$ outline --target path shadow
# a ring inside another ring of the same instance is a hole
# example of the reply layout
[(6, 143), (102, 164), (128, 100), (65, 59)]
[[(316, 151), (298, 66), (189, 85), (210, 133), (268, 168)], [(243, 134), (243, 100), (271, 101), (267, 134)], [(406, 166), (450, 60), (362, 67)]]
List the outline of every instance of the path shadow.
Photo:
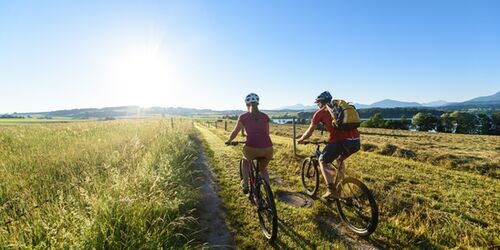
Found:
[(316, 249), (316, 246), (313, 244), (305, 237), (299, 234), (294, 230), (293, 229), (293, 225), (289, 225), (285, 222), (278, 218), (278, 236), (276, 240), (270, 245), (275, 249), (293, 249), (297, 247), (287, 245), (287, 244), (280, 239), (284, 236), (283, 235), (289, 238), (301, 249)]
[(357, 235), (349, 230), (341, 221), (337, 211), (334, 203), (328, 202), (318, 199), (317, 202), (321, 202), (329, 208), (319, 213), (314, 217), (314, 221), (318, 227), (318, 229), (323, 237), (332, 243), (340, 241), (349, 249), (386, 249), (389, 247), (382, 242), (380, 242), (369, 237), (362, 237)]

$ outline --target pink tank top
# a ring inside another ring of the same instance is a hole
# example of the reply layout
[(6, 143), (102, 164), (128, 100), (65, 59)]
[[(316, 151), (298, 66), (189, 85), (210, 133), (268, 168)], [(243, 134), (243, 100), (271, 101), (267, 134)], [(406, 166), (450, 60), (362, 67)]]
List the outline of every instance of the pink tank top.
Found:
[(261, 117), (256, 121), (251, 113), (247, 112), (239, 116), (238, 120), (244, 125), (245, 131), (247, 135), (246, 140), (246, 146), (258, 148), (263, 148), (270, 147), (273, 145), (268, 132), (268, 127), (270, 120), (268, 116), (264, 113), (260, 112)]

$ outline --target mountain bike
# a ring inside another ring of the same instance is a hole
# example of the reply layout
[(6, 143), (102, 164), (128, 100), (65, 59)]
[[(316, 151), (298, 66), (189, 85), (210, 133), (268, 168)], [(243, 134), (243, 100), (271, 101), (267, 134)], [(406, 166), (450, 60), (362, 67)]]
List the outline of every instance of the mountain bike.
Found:
[[(277, 238), (278, 224), (278, 218), (273, 193), (269, 183), (262, 178), (259, 169), (260, 161), (266, 159), (263, 157), (259, 157), (249, 162), (250, 164), (249, 176), (248, 180), (249, 192), (247, 196), (253, 205), (254, 204), (257, 208), (259, 222), (262, 232), (269, 242), (273, 242)], [(240, 180), (243, 180), (243, 169), (244, 159), (240, 159), (239, 166)], [(234, 141), (229, 144), (234, 146), (246, 142), (238, 142)]]
[[(334, 199), (341, 219), (347, 227), (355, 233), (361, 236), (369, 236), (377, 228), (379, 214), (378, 207), (374, 198), (371, 192), (366, 185), (359, 180), (353, 177), (345, 176), (341, 174), (338, 165), (331, 164), (335, 171), (335, 177), (334, 184), (337, 191), (337, 195)], [(326, 142), (304, 142), (304, 144), (313, 144), (317, 146), (314, 155), (304, 159), (301, 169), (301, 178), (302, 184), (305, 189), (307, 194), (314, 197), (319, 188), (319, 177), (320, 173), (319, 168), (320, 167), (318, 159), (321, 154), (320, 147), (321, 144), (326, 144)]]

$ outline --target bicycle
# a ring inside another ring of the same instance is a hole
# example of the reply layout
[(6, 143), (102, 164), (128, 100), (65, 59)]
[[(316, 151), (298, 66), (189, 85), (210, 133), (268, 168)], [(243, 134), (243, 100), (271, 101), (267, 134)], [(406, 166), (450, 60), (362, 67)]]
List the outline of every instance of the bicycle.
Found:
[[(259, 157), (250, 162), (250, 168), (248, 181), (249, 191), (247, 195), (252, 204), (256, 204), (260, 227), (264, 235), (269, 242), (273, 242), (277, 238), (278, 220), (275, 202), (273, 193), (269, 183), (263, 179), (260, 173), (259, 168), (260, 161), (266, 158), (263, 157)], [(244, 179), (242, 174), (244, 159), (240, 159), (239, 166), (240, 180)], [(229, 144), (235, 146), (244, 142), (240, 142), (234, 141)]]
[[(341, 177), (339, 167), (332, 163), (332, 165), (335, 170), (335, 178), (334, 182), (337, 192), (337, 196), (333, 199), (336, 203), (337, 209), (341, 219), (347, 227), (355, 233), (361, 236), (368, 236), (375, 231), (378, 223), (379, 212), (377, 204), (371, 192), (366, 185), (359, 180), (353, 177), (345, 176)], [(315, 196), (319, 188), (319, 163), (318, 159), (321, 154), (320, 147), (321, 144), (326, 144), (326, 142), (304, 142), (304, 144), (313, 144), (317, 146), (314, 155), (304, 159), (301, 169), (301, 176), (302, 184), (305, 189), (307, 194), (311, 196)], [(342, 164), (343, 159), (339, 158)]]

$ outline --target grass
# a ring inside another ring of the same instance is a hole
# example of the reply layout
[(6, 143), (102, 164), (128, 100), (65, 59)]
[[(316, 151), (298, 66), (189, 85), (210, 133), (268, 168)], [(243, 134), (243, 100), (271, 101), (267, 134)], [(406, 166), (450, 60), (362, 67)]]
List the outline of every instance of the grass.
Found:
[[(373, 192), (378, 202), (381, 215), (378, 228), (369, 239), (362, 239), (355, 236), (339, 223), (339, 217), (335, 210), (317, 198), (310, 209), (291, 207), (281, 202), (277, 203), (280, 224), (277, 243), (274, 247), (288, 249), (320, 249), (361, 247), (355, 244), (366, 244), (389, 248), (495, 248), (500, 246), (500, 215), (497, 210), (500, 208), (499, 181), (496, 177), (476, 171), (477, 165), (488, 161), (497, 165), (498, 159), (486, 159), (487, 155), (496, 155), (491, 148), (498, 139), (484, 136), (450, 135), (393, 131), (363, 130), (363, 143), (371, 142), (376, 149), (357, 153), (347, 160), (348, 175), (354, 176), (364, 181)], [(239, 248), (270, 248), (259, 231), (256, 211), (242, 195), (238, 183), (237, 159), (241, 157), (240, 148), (227, 147), (222, 144), (228, 133), (220, 129), (209, 128), (199, 125), (197, 127), (212, 158), (212, 162), (218, 177), (222, 199), (229, 214), (228, 221)], [(299, 166), (302, 158), (313, 152), (313, 146), (299, 146), (299, 157), (295, 157), (292, 152), (292, 143), (287, 130), (274, 127), (272, 137), (275, 147), (275, 155), (270, 167), (274, 176), (282, 177), (284, 184), (273, 182), (273, 192), (288, 191), (302, 192), (299, 176)], [(418, 158), (419, 155), (447, 154), (468, 155), (472, 148), (477, 155), (486, 158), (481, 161), (472, 161), (470, 167), (465, 168), (448, 166), (439, 161)], [(445, 145), (441, 150), (432, 151), (415, 142)], [(404, 157), (397, 152), (402, 148), (414, 151), (417, 157)], [(416, 137), (415, 141), (408, 140), (410, 135)], [(452, 149), (452, 145), (460, 149)]]
[[(198, 152), (192, 136), (199, 136), (210, 158), (227, 215), (226, 219), (238, 248), (264, 249), (273, 247), (283, 249), (338, 249), (359, 248), (369, 245), (388, 248), (497, 248), (500, 244), (500, 203), (498, 171), (498, 137), (490, 136), (460, 135), (374, 129), (362, 129), (363, 150), (347, 160), (348, 175), (361, 179), (373, 191), (380, 208), (380, 224), (369, 239), (358, 238), (340, 223), (336, 208), (315, 198), (312, 208), (296, 208), (278, 201), (279, 230), (277, 242), (273, 246), (265, 241), (260, 231), (255, 207), (242, 195), (239, 185), (238, 160), (241, 156), (241, 147), (229, 147), (222, 144), (229, 134), (220, 123), (217, 130), (199, 122), (194, 130), (189, 120), (176, 121), (175, 128), (171, 128), (171, 119), (130, 120), (73, 122), (66, 123), (22, 124), (12, 120), (13, 126), (0, 126), (0, 248), (88, 248), (92, 249), (151, 248), (179, 249), (204, 247), (195, 211), (200, 199), (198, 174), (192, 166)], [(292, 155), (291, 125), (272, 125), (272, 136), (275, 152), (270, 168), (272, 182), (274, 192), (301, 192), (299, 168), (302, 159), (313, 152), (314, 146), (298, 146), (298, 156)], [(315, 139), (324, 139), (316, 133)], [(300, 126), (298, 134), (306, 127)]]
[(74, 119), (67, 117), (55, 117), (51, 119), (39, 118), (0, 118), (0, 126), (10, 126), (26, 124), (38, 124), (59, 123), (65, 123), (81, 121), (87, 121), (89, 120)]
[(191, 123), (181, 124), (175, 129), (170, 128), (170, 120), (143, 120), (123, 121), (48, 124), (41, 126), (21, 125), (0, 127), (0, 248), (84, 248), (88, 249), (157, 248), (174, 249), (200, 246), (196, 239), (199, 228), (193, 214), (199, 199), (195, 171), (191, 168), (197, 152), (189, 135), (193, 133)]

